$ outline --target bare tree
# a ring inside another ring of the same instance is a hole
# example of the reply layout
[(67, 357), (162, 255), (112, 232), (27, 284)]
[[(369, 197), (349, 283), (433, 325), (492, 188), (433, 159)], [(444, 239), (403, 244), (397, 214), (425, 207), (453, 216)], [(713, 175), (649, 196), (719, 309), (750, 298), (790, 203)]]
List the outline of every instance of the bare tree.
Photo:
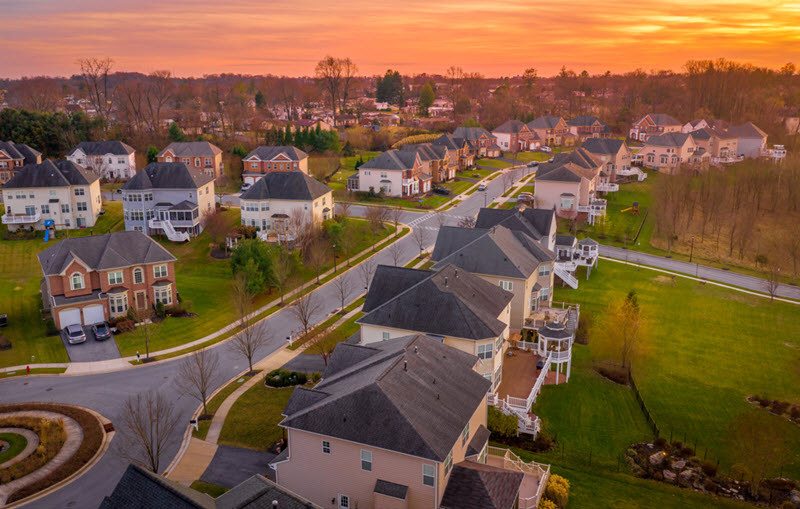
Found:
[(356, 230), (355, 225), (351, 222), (349, 222), (344, 225), (340, 242), (340, 246), (344, 251), (347, 257), (347, 262), (348, 268), (351, 264), (351, 252), (358, 242), (358, 233)]
[(363, 285), (365, 291), (367, 291), (369, 287), (371, 281), (376, 268), (376, 264), (373, 258), (369, 258), (361, 263), (357, 268), (359, 276)]
[(310, 245), (307, 252), (307, 257), (309, 262), (316, 272), (316, 283), (320, 285), (320, 272), (322, 268), (328, 260), (329, 256), (329, 247), (327, 243), (321, 239), (315, 239)]
[(285, 292), (290, 280), (293, 268), (291, 260), (288, 254), (284, 251), (282, 247), (278, 247), (280, 248), (274, 252), (272, 262), (273, 269), (272, 280), (273, 287), (278, 288), (280, 295), (280, 305), (284, 306), (284, 298)]
[(334, 119), (334, 127), (337, 108), (337, 101), (340, 96), (342, 83), (343, 69), (342, 60), (329, 55), (317, 63), (315, 70), (315, 77), (320, 84), (324, 92), (328, 94)]
[(349, 202), (337, 202), (336, 205), (338, 205), (339, 209), (339, 215), (342, 216), (348, 216), (350, 211), (351, 205)]
[(601, 326), (595, 329), (597, 335), (593, 335), (591, 343), (596, 352), (618, 358), (623, 368), (627, 368), (635, 357), (641, 353), (641, 339), (643, 335), (642, 326), (638, 302), (635, 292), (631, 291), (626, 298), (618, 299), (610, 304), (607, 313)]
[(219, 357), (216, 351), (204, 348), (191, 354), (184, 359), (179, 366), (176, 382), (177, 387), (180, 393), (194, 398), (201, 402), (203, 407), (203, 415), (208, 415), (207, 406), (207, 397), (217, 384), (220, 376), (219, 369)]
[(295, 236), (295, 243), (300, 250), (304, 255), (307, 248), (316, 234), (316, 230), (309, 212), (298, 207), (293, 209), (290, 214), (289, 221), (289, 227), (291, 231)]
[(780, 268), (775, 265), (771, 265), (765, 272), (765, 279), (764, 284), (765, 288), (770, 296), (770, 300), (772, 303), (777, 295), (777, 293), (780, 286)]
[(304, 334), (308, 334), (310, 325), (314, 315), (321, 307), (316, 298), (314, 292), (310, 292), (297, 299), (290, 309), (294, 316), (303, 328)]
[(389, 253), (392, 257), (394, 266), (399, 266), (402, 254), (402, 251), (399, 246), (398, 242), (394, 242), (388, 249)]
[(377, 237), (380, 231), (384, 229), (384, 225), (383, 223), (387, 209), (384, 207), (367, 207), (366, 209), (365, 216), (369, 224), (373, 247), (374, 252), (376, 248)]
[(428, 240), (428, 234), (426, 229), (422, 227), (418, 226), (412, 231), (412, 237), (418, 246), (420, 255), (423, 253), (426, 244)]
[(400, 219), (402, 216), (403, 211), (401, 207), (397, 206), (398, 207), (392, 207), (388, 212), (389, 219), (391, 220), (395, 228), (395, 236), (398, 236), (400, 230), (399, 225)]
[(752, 496), (757, 494), (762, 481), (771, 472), (775, 472), (782, 465), (789, 461), (791, 447), (787, 449), (786, 444), (789, 438), (779, 419), (762, 411), (749, 410), (739, 414), (730, 425), (726, 433), (726, 442), (736, 451), (750, 473), (750, 477), (753, 482), (750, 487)]
[(342, 72), (341, 73), (341, 82), (342, 86), (341, 95), (341, 108), (344, 109), (347, 107), (347, 103), (351, 90), (353, 80), (358, 72), (358, 68), (348, 56), (339, 60)]
[(222, 212), (220, 212), (218, 208), (215, 207), (204, 213), (201, 219), (201, 223), (204, 232), (207, 232), (212, 242), (215, 246), (222, 242), (230, 228), (229, 223)]
[(250, 319), (245, 322), (243, 329), (236, 334), (227, 344), (228, 348), (235, 353), (243, 357), (248, 361), (249, 369), (249, 373), (253, 375), (253, 359), (259, 351), (265, 347), (271, 339), (269, 333), (266, 320), (257, 321)]
[(129, 310), (134, 321), (137, 325), (134, 332), (141, 342), (145, 345), (146, 355), (146, 359), (150, 360), (149, 351), (149, 345), (153, 338), (157, 335), (160, 328), (160, 323), (154, 323), (152, 320), (154, 316), (152, 310), (147, 308), (138, 309), (135, 304)]
[(114, 91), (110, 83), (109, 77), (114, 64), (113, 59), (109, 58), (84, 58), (77, 60), (81, 70), (81, 79), (89, 95), (88, 99), (97, 113), (104, 123), (104, 128), (107, 129), (110, 115), (114, 105)]
[(237, 313), (240, 327), (245, 327), (253, 310), (253, 302), (255, 294), (248, 286), (247, 277), (244, 271), (240, 271), (235, 276), (231, 289), (231, 300)]
[(347, 339), (339, 329), (334, 329), (322, 334), (320, 338), (313, 342), (307, 349), (306, 353), (321, 356), (326, 367), (329, 360), (339, 343), (344, 341)]
[(440, 228), (442, 228), (446, 222), (447, 218), (444, 213), (440, 211), (436, 211), (435, 214), (436, 220)]
[(336, 291), (337, 297), (339, 298), (341, 307), (339, 314), (345, 315), (345, 303), (347, 298), (351, 292), (352, 284), (350, 280), (347, 275), (343, 275), (333, 280), (332, 284)]
[(501, 180), (503, 184), (504, 190), (504, 192), (508, 191), (508, 190), (514, 182), (514, 174), (511, 172), (506, 172), (502, 174)]
[(463, 216), (460, 222), (460, 226), (464, 228), (475, 228), (476, 223), (476, 219), (474, 217), (470, 216)]
[(155, 473), (159, 471), (161, 457), (172, 440), (179, 423), (179, 417), (175, 410), (175, 405), (160, 393), (151, 391), (143, 394), (130, 395), (126, 400), (120, 413), (118, 430), (120, 439), (116, 450), (118, 455), (122, 458), (137, 464)]

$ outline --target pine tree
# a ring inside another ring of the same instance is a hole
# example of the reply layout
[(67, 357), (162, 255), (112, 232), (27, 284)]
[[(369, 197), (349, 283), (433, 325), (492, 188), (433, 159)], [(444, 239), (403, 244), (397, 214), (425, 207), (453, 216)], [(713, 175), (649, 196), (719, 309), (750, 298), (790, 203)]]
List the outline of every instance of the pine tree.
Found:
[(288, 146), (292, 146), (294, 142), (293, 136), (289, 126), (288, 123), (284, 131), (283, 143), (281, 144)]

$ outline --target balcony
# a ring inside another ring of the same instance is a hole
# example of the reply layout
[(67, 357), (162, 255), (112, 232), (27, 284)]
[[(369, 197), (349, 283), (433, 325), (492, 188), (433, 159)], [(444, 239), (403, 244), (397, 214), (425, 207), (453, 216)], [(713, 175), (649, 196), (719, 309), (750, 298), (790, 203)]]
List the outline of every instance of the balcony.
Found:
[(711, 157), (711, 164), (730, 164), (740, 162), (745, 158), (742, 156), (736, 156), (730, 157), (721, 157), (717, 158)]
[(619, 191), (619, 185), (615, 183), (602, 182), (596, 185), (596, 190), (602, 192), (615, 192)]
[(6, 214), (2, 216), (2, 224), (30, 224), (37, 223), (41, 219), (41, 215), (38, 213), (31, 214)]
[(550, 465), (541, 464), (534, 462), (526, 463), (510, 450), (489, 446), (487, 450), (486, 464), (493, 466), (524, 473), (523, 481), (520, 487), (519, 496), (519, 509), (535, 509), (539, 504), (550, 474)]

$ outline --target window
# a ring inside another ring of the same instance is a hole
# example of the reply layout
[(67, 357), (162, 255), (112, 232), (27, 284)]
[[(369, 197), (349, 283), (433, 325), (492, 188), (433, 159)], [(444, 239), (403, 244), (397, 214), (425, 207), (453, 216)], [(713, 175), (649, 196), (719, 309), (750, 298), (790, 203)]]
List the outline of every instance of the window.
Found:
[(270, 209), (270, 205), (268, 201), (265, 201), (261, 203), (261, 210), (264, 211), (269, 211)]
[(324, 441), (323, 439), (322, 444), (322, 452), (329, 455), (331, 453), (330, 442), (328, 441)]
[(144, 196), (144, 201), (153, 201), (153, 193), (151, 192), (149, 193), (145, 193)]
[(158, 265), (153, 267), (154, 275), (155, 278), (160, 278), (167, 277), (167, 266), (165, 265)]
[(142, 284), (143, 282), (143, 270), (136, 268), (133, 273), (134, 283), (137, 284)]
[(127, 312), (128, 306), (127, 294), (123, 294), (116, 296), (109, 296), (109, 301), (112, 314), (119, 314)]
[(123, 158), (118, 158), (118, 164), (123, 164), (125, 163), (125, 159)]
[(123, 282), (123, 274), (120, 270), (115, 272), (109, 272), (108, 275), (109, 284), (111, 285), (115, 285), (122, 284)]
[(205, 166), (211, 166), (212, 164), (212, 159), (210, 158), (205, 158)]
[(25, 206), (25, 214), (29, 216), (31, 216), (35, 214), (36, 213), (35, 206), (31, 205), (27, 206)]
[(387, 178), (387, 172), (381, 172), (380, 177), (383, 178)]
[(74, 273), (71, 277), (71, 289), (73, 290), (84, 289), (84, 282), (83, 275), (79, 273)]
[(172, 295), (171, 290), (169, 286), (166, 287), (154, 289), (154, 295), (156, 303), (160, 302), (166, 305), (172, 304)]
[(77, 202), (76, 207), (77, 205), (77, 211), (86, 211), (87, 209), (87, 202)]
[(66, 228), (70, 228), (71, 224), (70, 220), (68, 219), (64, 219), (64, 224)]
[(251, 169), (258, 169), (258, 163), (254, 162), (250, 164)]
[(49, 214), (50, 212), (49, 205), (41, 205), (41, 210), (42, 214)]
[(549, 288), (545, 287), (540, 290), (539, 295), (540, 300), (544, 301), (548, 300), (549, 296)]
[(390, 338), (390, 333), (388, 332), (382, 332), (382, 340), (385, 341), (389, 340)]
[(131, 221), (143, 221), (144, 219), (144, 215), (142, 210), (131, 210), (130, 213), (130, 217)]
[(444, 470), (445, 476), (447, 476), (452, 467), (453, 459), (453, 455), (452, 450), (451, 450), (445, 459), (444, 464)]
[(167, 156), (166, 158), (166, 162), (173, 162), (173, 158), (171, 156)]
[(428, 486), (434, 486), (435, 474), (435, 467), (432, 465), (423, 464), (422, 469), (422, 481), (423, 485)]
[(499, 336), (495, 341), (495, 351), (498, 352), (502, 346), (504, 340), (502, 336)]
[(182, 162), (185, 164), (189, 165), (190, 163), (190, 158), (184, 158), (183, 157)]
[(244, 203), (245, 211), (252, 212), (256, 212), (259, 210), (259, 206), (258, 202), (246, 202)]
[(339, 509), (349, 509), (350, 507), (349, 500), (349, 496), (340, 494), (339, 497)]
[(56, 196), (56, 191), (54, 190), (50, 190), (49, 193), (50, 196)]
[(304, 210), (308, 210), (308, 203), (304, 203)]
[(372, 471), (372, 452), (367, 450), (361, 450), (361, 469), (364, 471)]
[(75, 188), (74, 191), (74, 195), (77, 196), (84, 196), (85, 194), (85, 189), (83, 188)]
[(485, 344), (478, 344), (478, 352), (477, 354), (479, 358), (484, 360), (491, 359), (493, 355), (493, 343), (489, 343)]
[(573, 199), (571, 198), (562, 198), (561, 201), (561, 208), (568, 209), (574, 208), (573, 207)]
[(195, 162), (194, 166), (199, 167), (201, 166), (201, 159), (199, 158), (195, 158)]
[(513, 282), (509, 281), (500, 281), (500, 284), (499, 284), (501, 288), (507, 291), (512, 291), (513, 287)]
[(551, 267), (548, 263), (547, 265), (543, 265), (539, 267), (539, 273), (538, 271), (539, 276), (546, 276), (550, 274)]
[(465, 427), (462, 431), (461, 435), (462, 439), (462, 446), (465, 445), (469, 437), (469, 422), (468, 422)]
[(69, 204), (61, 204), (61, 212), (64, 213), (69, 213), (70, 211)]

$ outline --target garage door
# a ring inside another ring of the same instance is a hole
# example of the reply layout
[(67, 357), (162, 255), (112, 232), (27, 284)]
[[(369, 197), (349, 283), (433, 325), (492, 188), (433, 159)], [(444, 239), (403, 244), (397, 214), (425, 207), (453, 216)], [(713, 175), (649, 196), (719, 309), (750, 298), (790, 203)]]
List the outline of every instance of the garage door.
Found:
[(105, 321), (103, 307), (102, 305), (94, 305), (83, 308), (83, 321), (84, 325), (89, 325)]
[(65, 310), (59, 311), (59, 320), (61, 328), (64, 328), (69, 325), (74, 324), (81, 324), (81, 313), (79, 309), (69, 309)]

